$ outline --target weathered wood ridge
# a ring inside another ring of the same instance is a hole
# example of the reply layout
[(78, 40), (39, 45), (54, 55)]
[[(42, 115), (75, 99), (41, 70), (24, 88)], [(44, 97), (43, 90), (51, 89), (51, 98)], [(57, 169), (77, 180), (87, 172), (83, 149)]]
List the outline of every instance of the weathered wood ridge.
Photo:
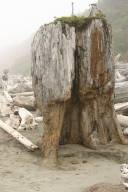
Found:
[(55, 23), (51, 23), (40, 28), (40, 29), (35, 36), (32, 45), (32, 70), (33, 86), (37, 104), (42, 112), (43, 118), (43, 127), (42, 150), (45, 158), (49, 160), (56, 160), (59, 144), (75, 143), (82, 144), (89, 147), (94, 148), (98, 145), (105, 144), (112, 142), (120, 142), (124, 143), (123, 135), (119, 124), (116, 117), (113, 105), (114, 89), (114, 63), (112, 57), (111, 44), (112, 40), (111, 33), (111, 28), (104, 19), (98, 18), (87, 18), (84, 23), (80, 27), (74, 25), (63, 23), (59, 21)]

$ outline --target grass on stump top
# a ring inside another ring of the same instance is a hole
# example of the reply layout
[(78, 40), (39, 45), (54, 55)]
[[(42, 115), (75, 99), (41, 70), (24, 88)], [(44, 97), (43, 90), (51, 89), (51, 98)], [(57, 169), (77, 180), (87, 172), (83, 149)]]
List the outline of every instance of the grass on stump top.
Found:
[(61, 25), (69, 24), (67, 25), (72, 26), (76, 28), (83, 28), (87, 24), (93, 20), (91, 19), (102, 19), (103, 21), (104, 17), (99, 16), (95, 17), (91, 17), (77, 16), (71, 16), (69, 17), (64, 17), (58, 18), (53, 22), (56, 23), (59, 21), (63, 24)]

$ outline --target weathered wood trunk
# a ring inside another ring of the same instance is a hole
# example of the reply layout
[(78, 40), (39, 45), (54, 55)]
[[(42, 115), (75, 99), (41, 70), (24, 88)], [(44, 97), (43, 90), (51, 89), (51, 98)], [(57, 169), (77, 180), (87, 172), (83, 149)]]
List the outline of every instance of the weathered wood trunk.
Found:
[(82, 144), (89, 147), (94, 148), (98, 145), (105, 144), (112, 142), (123, 142), (123, 135), (119, 124), (116, 117), (113, 105), (114, 85), (114, 65), (112, 57), (111, 44), (111, 29), (105, 20), (96, 18), (87, 18), (80, 28), (79, 25), (73, 26), (59, 22), (49, 24), (42, 27), (40, 29), (35, 36), (32, 45), (32, 74), (34, 91), (38, 107), (41, 109), (44, 121), (43, 124), (42, 152), (47, 160), (56, 160), (58, 151), (59, 144), (76, 143)]

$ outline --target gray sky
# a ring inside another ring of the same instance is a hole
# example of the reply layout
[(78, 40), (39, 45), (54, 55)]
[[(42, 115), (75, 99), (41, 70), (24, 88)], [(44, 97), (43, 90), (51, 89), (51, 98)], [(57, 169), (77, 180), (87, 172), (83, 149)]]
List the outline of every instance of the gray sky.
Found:
[[(71, 13), (71, 4), (72, 0), (0, 0), (0, 51), (21, 42), (26, 39), (30, 37), (30, 35), (34, 33), (39, 27), (39, 26), (52, 20), (55, 15), (57, 17), (65, 15), (70, 15)], [(87, 8), (89, 4), (98, 1), (96, 0), (73, 0), (75, 4), (75, 13), (82, 12)]]

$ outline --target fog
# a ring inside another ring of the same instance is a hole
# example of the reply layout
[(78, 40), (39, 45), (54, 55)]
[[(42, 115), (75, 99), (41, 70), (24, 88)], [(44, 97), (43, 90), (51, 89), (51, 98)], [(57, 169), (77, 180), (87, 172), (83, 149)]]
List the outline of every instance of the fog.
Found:
[[(16, 60), (16, 58), (20, 57), (20, 52), (24, 52), (21, 55), (27, 50), (29, 49), (29, 47), (32, 36), (42, 24), (47, 23), (54, 19), (54, 17), (58, 17), (67, 15), (71, 15), (71, 0), (37, 0), (0, 0), (0, 65), (3, 69), (6, 66), (15, 64)], [(97, 1), (95, 0), (74, 0), (74, 10), (75, 14), (80, 13), (84, 11), (90, 6), (88, 5)], [(25, 42), (27, 42), (29, 41), (28, 45), (25, 45)], [(20, 47), (22, 48), (17, 48)]]

